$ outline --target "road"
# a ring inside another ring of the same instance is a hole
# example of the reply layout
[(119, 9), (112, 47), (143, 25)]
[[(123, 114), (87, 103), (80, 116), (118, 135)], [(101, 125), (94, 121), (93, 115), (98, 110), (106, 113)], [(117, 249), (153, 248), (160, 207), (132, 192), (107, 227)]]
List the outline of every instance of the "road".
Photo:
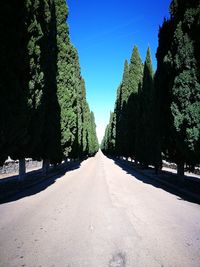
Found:
[(0, 267), (7, 267), (12, 266), (45, 267), (147, 267), (167, 266), (200, 267), (200, 206), (196, 204), (183, 200), (179, 197), (157, 186), (153, 185), (136, 173), (131, 173), (124, 168), (123, 169), (112, 160), (106, 157), (99, 151), (96, 156), (83, 162), (79, 168), (68, 172), (62, 177), (58, 177), (55, 182), (43, 187), (26, 190), (22, 198), (0, 205)]

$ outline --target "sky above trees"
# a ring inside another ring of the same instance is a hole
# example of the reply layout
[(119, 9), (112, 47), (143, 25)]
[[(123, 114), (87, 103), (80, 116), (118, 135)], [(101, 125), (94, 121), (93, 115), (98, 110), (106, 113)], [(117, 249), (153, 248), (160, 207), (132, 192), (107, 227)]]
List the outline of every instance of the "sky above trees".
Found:
[(96, 1), (90, 0), (80, 1), (68, 0), (69, 12), (68, 24), (69, 22), (71, 42), (78, 48), (82, 74), (86, 82), (87, 98), (92, 111), (94, 112), (97, 126), (97, 133), (100, 140), (103, 137), (104, 131), (109, 119), (110, 111), (113, 110), (117, 89), (122, 79), (123, 72), (124, 60), (130, 58), (130, 54), (134, 45), (138, 46), (141, 57), (144, 63), (147, 48), (149, 45), (151, 49), (154, 71), (156, 70), (156, 62), (155, 55), (158, 44), (158, 30), (163, 21), (164, 17), (168, 17), (170, 0), (145, 1), (124, 0), (106, 0)]

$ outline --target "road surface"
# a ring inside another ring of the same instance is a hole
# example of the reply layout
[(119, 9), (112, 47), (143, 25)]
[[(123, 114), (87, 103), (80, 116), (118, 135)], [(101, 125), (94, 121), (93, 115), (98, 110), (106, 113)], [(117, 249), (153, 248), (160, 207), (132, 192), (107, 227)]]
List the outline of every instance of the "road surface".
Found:
[(47, 186), (27, 190), (22, 198), (0, 205), (0, 267), (7, 267), (12, 266), (45, 267), (147, 267), (167, 266), (194, 267), (200, 267), (200, 206), (183, 200), (175, 195), (148, 183), (148, 180), (141, 179), (138, 174), (132, 175), (99, 152), (96, 156), (83, 162), (80, 167), (67, 173)]

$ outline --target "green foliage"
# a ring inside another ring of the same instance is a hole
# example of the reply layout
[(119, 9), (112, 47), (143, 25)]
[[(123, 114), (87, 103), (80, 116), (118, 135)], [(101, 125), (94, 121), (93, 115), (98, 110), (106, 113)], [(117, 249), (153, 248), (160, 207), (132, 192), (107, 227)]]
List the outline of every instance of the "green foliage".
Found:
[(124, 139), (127, 140), (126, 143), (126, 155), (131, 157), (134, 158), (136, 157), (136, 150), (135, 146), (136, 142), (136, 135), (137, 123), (139, 118), (137, 117), (138, 113), (138, 92), (140, 88), (142, 83), (143, 73), (143, 66), (139, 53), (137, 46), (134, 46), (130, 63), (129, 70), (129, 82), (128, 86), (129, 90), (129, 96), (128, 101), (126, 107), (126, 115), (125, 113), (126, 123), (127, 133)]
[(98, 150), (93, 143), (96, 138), (96, 132), (91, 125), (91, 119), (90, 110), (86, 99), (85, 84), (81, 76), (81, 72), (79, 63), (78, 52), (70, 42), (68, 25), (66, 23), (68, 12), (65, 0), (55, 0), (56, 6), (57, 29), (58, 63), (57, 62), (58, 69), (57, 82), (59, 103), (61, 110), (61, 142), (63, 154), (64, 157), (71, 157), (75, 158), (95, 154)]
[(84, 155), (94, 155), (98, 151), (99, 147), (98, 141), (96, 133), (96, 126), (95, 122), (94, 113), (92, 112), (90, 112), (89, 106), (86, 100), (85, 91), (84, 92), (85, 99), (83, 98), (84, 101), (83, 102), (84, 106), (83, 111), (83, 151)]
[(41, 143), (42, 158), (50, 160), (51, 163), (57, 163), (61, 162), (62, 158), (61, 145), (61, 136), (60, 113), (60, 107), (58, 102), (57, 91), (57, 52), (57, 27), (54, 0), (45, 0), (42, 6), (42, 11), (43, 17), (41, 25), (43, 33), (43, 38), (41, 44), (41, 66), (44, 73), (44, 86), (42, 104), (44, 108), (44, 126), (42, 134)]
[(124, 64), (124, 69), (123, 78), (121, 83), (118, 89), (116, 102), (115, 107), (115, 114), (116, 119), (115, 123), (116, 135), (116, 143), (115, 141), (116, 154), (121, 154), (122, 150), (124, 150), (124, 144), (126, 140), (124, 136), (123, 136), (125, 129), (125, 107), (128, 100), (129, 94), (128, 95), (129, 75), (129, 65), (127, 59)]
[(138, 88), (141, 82), (142, 82), (143, 74), (143, 66), (139, 52), (137, 46), (134, 46), (131, 58), (129, 69), (129, 82), (128, 86), (129, 90), (129, 97), (133, 92), (133, 94), (138, 93)]
[(92, 111), (90, 114), (89, 135), (88, 133), (89, 137), (89, 155), (93, 155), (98, 151), (99, 147), (98, 141), (96, 133), (96, 126), (95, 121), (94, 114)]
[(156, 165), (155, 149), (156, 143), (155, 136), (156, 138), (155, 125), (155, 111), (154, 113), (155, 105), (154, 77), (150, 53), (150, 49), (148, 48), (146, 56), (145, 64), (144, 65), (143, 82), (138, 94), (138, 111), (136, 135), (136, 159), (142, 164), (146, 166), (150, 165)]
[(0, 7), (0, 26), (3, 37), (0, 46), (1, 63), (0, 86), (0, 163), (2, 164), (8, 156), (21, 159), (25, 157), (32, 157), (38, 159), (43, 159), (47, 162), (55, 163), (59, 163), (63, 157), (79, 157), (85, 155), (94, 154), (98, 149), (98, 142), (96, 136), (94, 117), (90, 112), (86, 99), (84, 82), (81, 76), (78, 55), (77, 51), (70, 42), (68, 26), (66, 22), (68, 14), (68, 9), (65, 0), (27, 0), (23, 2), (13, 1), (12, 4), (1, 2)]
[(101, 148), (103, 152), (108, 154), (110, 155), (114, 155), (115, 153), (115, 137), (116, 139), (115, 132), (115, 113), (111, 112), (110, 114), (110, 118), (109, 123), (106, 128), (104, 137), (101, 144)]
[[(102, 149), (107, 153), (114, 151), (116, 155), (130, 156), (137, 159), (144, 165), (154, 165), (157, 169), (161, 164), (161, 151), (164, 157), (178, 164), (178, 172), (182, 175), (184, 163), (193, 166), (199, 164), (200, 152), (200, 74), (199, 76), (200, 62), (199, 52), (200, 46), (200, 40), (199, 36), (200, 28), (200, 2), (195, 0), (173, 0), (170, 6), (171, 18), (164, 21), (162, 26), (159, 30), (159, 45), (157, 51), (157, 70), (154, 78), (151, 61), (150, 50), (148, 49), (144, 67), (144, 71), (142, 75), (142, 66), (137, 47), (134, 47), (130, 65), (125, 61), (123, 80), (118, 89), (114, 112), (111, 116), (110, 121), (106, 129), (104, 138), (102, 144)], [(115, 129), (115, 135), (112, 135), (112, 129)]]
[(26, 45), (24, 41), (25, 25), (24, 26), (25, 8), (24, 3), (16, 1), (12, 1), (12, 3), (5, 1), (1, 1), (0, 6), (0, 24), (1, 36), (2, 36), (0, 44), (0, 88), (0, 164), (3, 164), (4, 160), (11, 154), (19, 158), (24, 157), (24, 147), (28, 143), (27, 122), (26, 82), (27, 78), (24, 72), (27, 66), (26, 59), (26, 50), (25, 52)]
[(64, 0), (55, 0), (55, 4), (57, 27), (57, 67), (58, 71), (57, 78), (57, 91), (58, 99), (61, 111), (61, 140), (62, 152), (65, 157), (69, 156), (76, 138), (77, 128), (76, 102), (77, 71), (79, 73), (79, 68), (78, 64), (77, 53), (75, 49), (70, 42), (69, 35), (68, 24), (67, 26), (66, 21), (68, 14), (68, 9)]
[(44, 107), (42, 102), (44, 95), (44, 86), (45, 82), (44, 73), (41, 65), (42, 61), (41, 43), (44, 37), (44, 34), (41, 27), (41, 24), (44, 23), (43, 19), (41, 16), (41, 10), (40, 1), (25, 1), (26, 7), (26, 26), (27, 48), (26, 46), (28, 57), (27, 55), (28, 68), (26, 69), (27, 83), (27, 94), (28, 108), (29, 118), (27, 127), (29, 135), (29, 142), (26, 150), (29, 155), (35, 158), (41, 158), (41, 152), (40, 148), (42, 140), (42, 134), (44, 127)]
[[(184, 163), (194, 165), (199, 162), (200, 124), (200, 88), (199, 65), (199, 57), (197, 51), (199, 47), (199, 39), (197, 32), (199, 25), (200, 4), (196, 1), (184, 1), (179, 0), (171, 2), (171, 17), (169, 21), (164, 23), (160, 31), (160, 39), (157, 56), (158, 60), (158, 68), (156, 77), (157, 91), (165, 75), (167, 74), (167, 79), (165, 79), (164, 89), (160, 86), (160, 92), (158, 92), (158, 97), (161, 106), (165, 106), (161, 111), (162, 118), (166, 118), (166, 125), (161, 133), (161, 142), (164, 153), (169, 159), (183, 166)], [(168, 34), (168, 44), (164, 44), (164, 31)], [(161, 56), (161, 51), (163, 51)]]
[(116, 151), (118, 155), (129, 156), (135, 157), (135, 137), (136, 129), (137, 107), (137, 97), (138, 89), (141, 83), (142, 79), (143, 66), (138, 50), (137, 46), (134, 46), (131, 58), (130, 65), (125, 61), (123, 78), (121, 86), (119, 88), (119, 97), (117, 98), (116, 105), (117, 109), (116, 110)]

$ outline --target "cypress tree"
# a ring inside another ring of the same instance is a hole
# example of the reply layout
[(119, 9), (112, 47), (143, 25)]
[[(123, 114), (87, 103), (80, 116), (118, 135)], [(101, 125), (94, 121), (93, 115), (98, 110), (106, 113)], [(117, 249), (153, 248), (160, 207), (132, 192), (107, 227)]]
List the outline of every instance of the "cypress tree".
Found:
[(108, 144), (107, 146), (108, 142), (108, 133), (109, 125), (107, 125), (105, 131), (101, 144), (101, 149), (104, 154), (106, 154), (108, 149)]
[(124, 70), (123, 79), (120, 92), (120, 109), (117, 115), (116, 114), (117, 120), (116, 128), (117, 130), (117, 143), (118, 149), (120, 154), (127, 157), (129, 156), (134, 157), (135, 155), (135, 137), (136, 127), (137, 105), (137, 97), (138, 89), (141, 83), (142, 79), (143, 66), (142, 63), (137, 46), (134, 46), (131, 58), (130, 64), (128, 67), (128, 63), (126, 60)]
[(199, 38), (193, 34), (193, 27), (196, 27), (194, 23), (199, 17), (200, 13), (199, 4), (195, 3), (195, 1), (187, 1), (183, 4), (181, 0), (176, 3), (172, 1), (172, 5), (176, 4), (176, 8), (171, 13), (176, 26), (174, 34), (173, 47), (172, 55), (173, 53), (174, 71), (174, 76), (172, 91), (172, 97), (171, 110), (174, 124), (173, 133), (176, 141), (177, 153), (176, 161), (178, 165), (178, 174), (183, 176), (184, 167), (184, 163), (196, 164), (197, 156), (199, 148), (198, 146), (198, 142), (200, 138), (200, 80), (198, 76), (199, 74), (195, 52), (194, 41), (199, 40)]
[(150, 48), (148, 48), (147, 51), (144, 67), (143, 80), (141, 88), (138, 94), (138, 116), (136, 134), (136, 157), (138, 161), (145, 166), (147, 166), (150, 164), (155, 165), (155, 146), (154, 148), (155, 143), (154, 140), (155, 136), (154, 127), (155, 122), (154, 111), (153, 113), (155, 102), (154, 103), (155, 96), (154, 92), (153, 71), (150, 52)]
[(82, 150), (83, 156), (87, 156), (89, 150), (88, 139), (88, 129), (89, 111), (89, 107), (86, 100), (85, 83), (83, 83), (82, 86), (82, 126)]
[(28, 55), (27, 59), (28, 63), (28, 69), (26, 70), (26, 74), (28, 78), (27, 87), (28, 112), (29, 116), (28, 125), (29, 141), (28, 145), (26, 149), (28, 155), (34, 158), (40, 158), (41, 156), (42, 133), (44, 128), (44, 105), (43, 101), (44, 93), (44, 72), (41, 65), (42, 61), (42, 57), (41, 46), (44, 35), (41, 25), (44, 22), (41, 15), (42, 11), (39, 0), (34, 1), (26, 1), (26, 8), (27, 14), (26, 18), (27, 32), (27, 49)]
[(80, 64), (79, 63), (78, 52), (70, 42), (68, 25), (65, 23), (68, 16), (68, 9), (64, 0), (55, 0), (57, 24), (57, 37), (58, 55), (57, 53), (58, 63), (57, 65), (58, 69), (57, 81), (58, 95), (58, 99), (61, 111), (61, 143), (63, 155), (65, 157), (69, 157), (76, 158), (88, 155), (89, 153), (89, 133), (88, 128), (90, 125), (90, 110), (86, 98), (84, 81), (81, 76)]
[(125, 125), (125, 109), (126, 103), (128, 99), (128, 93), (129, 73), (129, 65), (127, 60), (125, 60), (124, 67), (123, 77), (122, 82), (119, 87), (117, 93), (117, 97), (115, 106), (116, 120), (116, 154), (120, 156), (121, 155), (123, 154), (124, 148), (125, 138), (124, 134), (126, 126)]
[(158, 41), (159, 45), (156, 53), (157, 63), (157, 68), (154, 79), (155, 91), (155, 136), (156, 142), (155, 146), (156, 150), (156, 156), (158, 165), (161, 165), (161, 150), (164, 154), (165, 158), (169, 160), (169, 155), (173, 154), (174, 148), (174, 141), (171, 135), (170, 130), (170, 126), (172, 123), (172, 118), (170, 114), (170, 107), (171, 99), (168, 88), (168, 84), (171, 76), (170, 71), (169, 65), (166, 61), (166, 55), (170, 47), (171, 42), (173, 37), (173, 33), (172, 30), (173, 26), (171, 21), (165, 19), (162, 25), (159, 30)]
[(111, 111), (110, 116), (109, 123), (106, 128), (104, 137), (102, 141), (101, 148), (103, 152), (104, 153), (110, 155), (114, 155), (115, 153), (115, 121), (114, 113), (112, 112)]
[(26, 14), (25, 4), (17, 1), (12, 1), (12, 4), (1, 0), (0, 9), (0, 27), (2, 36), (0, 44), (0, 55), (1, 59), (0, 64), (1, 71), (0, 76), (0, 152), (0, 164), (2, 164), (9, 155), (15, 158), (21, 159), (25, 157), (25, 147), (28, 141), (27, 126), (27, 117), (26, 84), (27, 78), (24, 74), (27, 67), (26, 56), (27, 58), (26, 44), (24, 38), (26, 34), (26, 26), (24, 22)]
[(129, 96), (133, 93), (138, 93), (138, 87), (140, 84), (142, 80), (143, 74), (143, 66), (142, 62), (137, 46), (134, 46), (131, 58), (129, 69), (129, 82), (128, 86)]
[(41, 45), (41, 65), (44, 75), (43, 105), (44, 107), (44, 126), (42, 134), (42, 141), (41, 145), (42, 151), (42, 157), (45, 161), (49, 161), (54, 164), (61, 162), (62, 158), (61, 147), (61, 140), (60, 117), (60, 107), (58, 102), (57, 93), (57, 80), (56, 82), (57, 74), (57, 40), (56, 22), (55, 5), (53, 0), (45, 0), (41, 7), (42, 21), (41, 26), (43, 34)]
[(76, 85), (75, 76), (75, 66), (74, 57), (76, 57), (77, 53), (75, 49), (70, 42), (68, 25), (66, 24), (66, 20), (68, 16), (68, 9), (65, 0), (55, 0), (55, 5), (57, 24), (57, 66), (58, 70), (57, 81), (57, 91), (58, 99), (61, 111), (61, 142), (62, 152), (64, 157), (69, 157), (73, 147), (77, 132), (77, 117), (75, 107), (76, 109), (76, 90), (75, 83)]
[(89, 153), (91, 156), (95, 155), (95, 154), (98, 150), (99, 147), (98, 142), (98, 141), (96, 133), (96, 126), (95, 121), (94, 114), (92, 111), (90, 114), (90, 126), (89, 130), (90, 134), (89, 149)]
[(83, 79), (81, 81), (81, 92), (82, 92), (80, 100), (81, 109), (80, 110), (80, 114), (78, 113), (80, 123), (78, 129), (80, 133), (80, 145), (81, 149), (80, 152), (82, 156), (92, 156), (98, 151), (99, 147), (98, 141), (96, 133), (96, 129), (94, 113), (90, 111), (90, 110), (86, 97), (85, 83)]
[[(170, 20), (172, 36), (168, 50), (164, 57), (164, 61), (167, 66), (169, 74), (169, 79), (167, 83), (167, 93), (170, 99), (168, 109), (167, 107), (168, 114), (167, 116), (170, 122), (168, 134), (164, 133), (164, 137), (166, 150), (165, 153), (169, 159), (176, 162), (178, 166), (178, 173), (181, 178), (184, 173), (184, 164), (194, 165), (197, 164), (199, 152), (200, 121), (200, 89), (199, 74), (198, 70), (199, 66), (199, 57), (197, 54), (197, 47), (199, 47), (199, 39), (196, 34), (198, 27), (198, 25), (200, 10), (198, 1), (180, 1), (172, 1), (170, 8), (171, 8), (171, 16)], [(163, 75), (159, 69), (160, 75)]]
[[(70, 156), (75, 158), (79, 158), (81, 156), (82, 152), (81, 134), (82, 130), (82, 122), (81, 109), (82, 103), (84, 100), (82, 98), (82, 92), (84, 84), (82, 80), (80, 67), (79, 62), (78, 53), (76, 49), (72, 46), (72, 50), (70, 53), (70, 60), (72, 64), (71, 67), (72, 67), (71, 72), (72, 70), (72, 80), (73, 84), (70, 85), (72, 85), (72, 89), (74, 92), (74, 101), (72, 106), (74, 114), (75, 114), (75, 123), (74, 136), (74, 140), (72, 144), (72, 149), (70, 153)], [(85, 86), (84, 88), (85, 91)]]
[(143, 67), (141, 59), (138, 50), (137, 46), (134, 46), (131, 58), (131, 62), (129, 66), (127, 59), (124, 64), (123, 79), (117, 91), (117, 97), (116, 99), (114, 113), (111, 113), (110, 120), (109, 124), (106, 130), (104, 138), (102, 144), (104, 151), (109, 151), (110, 154), (114, 154), (120, 156), (134, 156), (135, 152), (134, 144), (135, 144), (136, 115), (137, 113), (137, 98), (138, 88), (141, 84)]
[(80, 73), (80, 69), (77, 51), (70, 42), (67, 21), (68, 11), (65, 0), (44, 0), (28, 1), (21, 3), (15, 1), (11, 4), (2, 2), (0, 8), (0, 25), (4, 38), (0, 45), (1, 60), (0, 105), (0, 163), (2, 164), (9, 154), (12, 158), (21, 160), (28, 156), (37, 159), (44, 159), (46, 167), (50, 163), (57, 163), (61, 161), (62, 157), (76, 157), (80, 156), (84, 153), (89, 154), (94, 154), (98, 149), (98, 144), (95, 127), (94, 116), (90, 111), (85, 94), (85, 85)]
[(45, 174), (48, 167), (49, 162), (56, 163), (61, 161), (60, 136), (60, 111), (57, 98), (56, 76), (57, 68), (56, 69), (57, 59), (56, 32), (56, 23), (54, 2), (50, 0), (37, 1), (26, 1), (26, 16), (25, 20), (26, 30), (26, 45), (27, 55), (26, 59), (28, 66), (25, 72), (27, 79), (27, 96), (29, 118), (27, 125), (29, 141), (26, 147), (26, 156), (38, 159), (44, 159)]
[(136, 136), (137, 118), (138, 100), (138, 91), (140, 87), (142, 82), (143, 72), (143, 66), (142, 62), (137, 46), (134, 46), (133, 50), (129, 67), (129, 81), (128, 86), (129, 96), (126, 107), (126, 113), (127, 121), (126, 126), (127, 130), (127, 134), (126, 138), (127, 142), (127, 156), (129, 156), (133, 158), (135, 158), (136, 154), (135, 148)]
[(83, 136), (84, 128), (83, 130), (84, 122), (84, 117), (83, 115), (84, 111), (84, 107), (86, 100), (85, 83), (84, 79), (82, 77), (80, 80), (80, 83), (77, 89), (78, 89), (77, 96), (77, 151), (78, 153), (81, 157), (84, 156), (83, 145)]

